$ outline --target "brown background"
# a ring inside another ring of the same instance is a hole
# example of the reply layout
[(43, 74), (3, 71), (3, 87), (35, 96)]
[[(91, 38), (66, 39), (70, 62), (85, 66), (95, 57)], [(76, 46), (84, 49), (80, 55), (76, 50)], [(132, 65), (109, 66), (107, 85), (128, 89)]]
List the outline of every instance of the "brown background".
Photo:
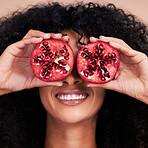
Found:
[[(102, 6), (102, 4), (113, 3), (118, 7), (122, 8), (126, 11), (130, 12), (135, 15), (139, 17), (137, 18), (141, 20), (145, 23), (148, 24), (148, 0), (109, 0), (95, 0), (92, 2), (99, 2)], [(20, 10), (24, 9), (25, 8), (29, 5), (31, 4), (32, 5), (39, 3), (42, 3), (53, 2), (57, 1), (63, 4), (69, 4), (79, 2), (81, 2), (81, 0), (0, 0), (0, 17), (10, 14), (14, 11), (19, 9)], [(84, 4), (85, 3), (91, 0), (83, 0)]]

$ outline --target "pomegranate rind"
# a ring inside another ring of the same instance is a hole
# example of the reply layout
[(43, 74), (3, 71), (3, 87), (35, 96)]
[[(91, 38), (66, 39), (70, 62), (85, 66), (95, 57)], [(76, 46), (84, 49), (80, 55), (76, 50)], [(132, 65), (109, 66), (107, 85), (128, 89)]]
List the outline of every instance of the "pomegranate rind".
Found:
[[(115, 76), (117, 72), (120, 65), (120, 58), (119, 54), (115, 48), (110, 45), (110, 44), (106, 42), (99, 41), (97, 42), (90, 43), (82, 47), (79, 51), (77, 55), (77, 70), (81, 78), (86, 81), (90, 83), (99, 84), (107, 83), (108, 82), (112, 80)], [(105, 74), (105, 71), (101, 68), (100, 67), (101, 71), (102, 74), (100, 75), (96, 69), (94, 70), (92, 75), (84, 75), (84, 70), (85, 72), (88, 68), (88, 65), (90, 65), (90, 59), (89, 52), (95, 54), (96, 52), (95, 46), (96, 47), (97, 47), (101, 46), (102, 44), (104, 49), (102, 51), (104, 56), (96, 58), (96, 65), (99, 65), (99, 67), (101, 66), (100, 61), (103, 61), (105, 63), (104, 65), (107, 70), (109, 73), (109, 77), (102, 76), (105, 77), (105, 80), (101, 80), (100, 76)], [(111, 63), (107, 62), (110, 60), (105, 60), (105, 56), (109, 54), (115, 54), (116, 56), (116, 58), (110, 58)], [(85, 51), (86, 48), (88, 50), (87, 53)], [(85, 53), (86, 53), (84, 56), (81, 55)], [(86, 61), (86, 57), (88, 58)], [(116, 62), (113, 62), (114, 61)]]
[[(66, 42), (62, 40), (56, 39), (47, 39), (45, 40), (44, 40), (38, 44), (36, 46), (32, 52), (31, 54), (30, 61), (31, 67), (33, 71), (37, 78), (38, 78), (43, 81), (48, 82), (60, 81), (61, 80), (66, 78), (71, 72), (73, 68), (74, 60), (74, 54), (72, 49), (70, 45)], [(52, 69), (50, 75), (45, 77), (41, 75), (41, 72), (43, 68), (43, 65), (38, 63), (35, 63), (35, 56), (44, 57), (46, 60), (44, 61), (55, 62), (59, 64), (59, 60), (64, 60), (67, 62), (66, 66), (60, 65), (60, 66), (64, 67), (67, 71), (67, 73), (65, 75), (61, 69), (58, 69), (58, 70), (55, 68)], [(49, 45), (55, 57), (55, 55), (56, 51), (58, 51), (60, 50), (65, 46), (69, 54), (69, 56), (68, 60), (65, 60), (64, 57), (65, 56), (59, 55), (61, 56), (57, 57), (54, 58), (56, 59), (51, 58), (48, 56), (45, 58), (45, 54), (41, 49), (43, 45), (45, 42)]]

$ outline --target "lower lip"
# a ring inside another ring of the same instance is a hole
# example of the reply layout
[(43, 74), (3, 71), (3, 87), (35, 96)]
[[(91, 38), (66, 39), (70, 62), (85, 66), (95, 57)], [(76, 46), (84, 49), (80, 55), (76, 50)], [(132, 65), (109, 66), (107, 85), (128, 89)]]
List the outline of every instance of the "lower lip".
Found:
[(59, 102), (65, 105), (71, 106), (75, 106), (80, 104), (84, 102), (86, 99), (82, 99), (72, 100), (66, 100), (58, 99)]

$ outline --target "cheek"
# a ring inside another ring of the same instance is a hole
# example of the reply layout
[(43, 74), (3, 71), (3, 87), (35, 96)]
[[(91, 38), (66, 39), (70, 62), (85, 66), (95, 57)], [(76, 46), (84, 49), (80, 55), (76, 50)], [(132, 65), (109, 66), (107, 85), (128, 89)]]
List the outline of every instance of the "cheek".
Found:
[(94, 93), (94, 98), (99, 101), (100, 100), (104, 101), (105, 93), (105, 89), (101, 88), (92, 88)]

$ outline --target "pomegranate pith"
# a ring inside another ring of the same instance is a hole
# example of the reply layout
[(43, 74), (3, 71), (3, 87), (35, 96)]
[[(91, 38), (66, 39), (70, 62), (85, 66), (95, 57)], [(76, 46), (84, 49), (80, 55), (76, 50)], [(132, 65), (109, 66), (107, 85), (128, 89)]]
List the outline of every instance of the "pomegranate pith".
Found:
[(31, 54), (30, 60), (31, 66), (33, 71), (36, 76), (37, 77), (43, 81), (49, 82), (62, 80), (63, 79), (67, 77), (71, 72), (73, 67), (74, 61), (74, 56), (73, 51), (69, 44), (66, 42), (61, 40), (55, 39), (46, 39), (48, 40), (44, 40), (38, 44), (37, 45), (34, 49)]
[(116, 74), (120, 64), (120, 58), (118, 53), (116, 49), (107, 43), (105, 42), (100, 41), (96, 42), (90, 43), (82, 47), (79, 51), (77, 57), (77, 68), (78, 72), (81, 77), (81, 78), (90, 83), (102, 84), (110, 81), (114, 78)]

